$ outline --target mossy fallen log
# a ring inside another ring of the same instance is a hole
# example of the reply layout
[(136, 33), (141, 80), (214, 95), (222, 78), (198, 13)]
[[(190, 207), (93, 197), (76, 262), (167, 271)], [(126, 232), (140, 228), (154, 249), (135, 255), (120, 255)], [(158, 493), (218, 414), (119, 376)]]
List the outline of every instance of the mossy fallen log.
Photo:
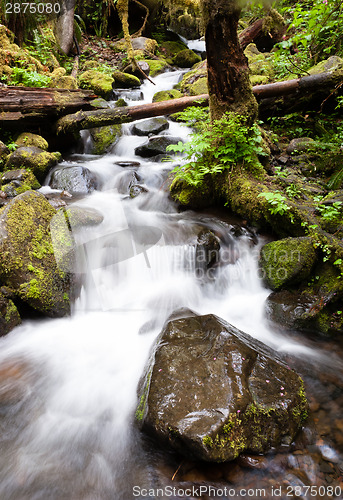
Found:
[[(64, 116), (57, 121), (55, 128), (58, 135), (72, 133), (80, 130), (120, 123), (124, 123), (140, 119), (170, 114), (181, 111), (187, 107), (197, 104), (203, 105), (208, 103), (208, 94), (204, 94), (197, 96), (184, 97), (157, 103), (151, 103), (129, 107), (112, 109), (103, 109), (92, 111), (80, 111), (74, 114)], [(328, 96), (335, 87), (341, 78), (340, 72), (325, 72), (320, 74), (312, 75), (290, 80), (263, 85), (257, 85), (253, 87), (253, 93), (258, 100), (287, 95), (296, 93), (300, 95), (311, 93), (316, 91), (316, 89), (327, 89)]]
[(96, 97), (92, 91), (86, 90), (78, 90), (50, 88), (39, 88), (8, 86), (0, 88), (0, 127), (6, 126), (17, 125), (23, 122), (27, 124), (39, 122), (49, 119), (55, 120), (59, 117), (63, 115), (69, 114), (81, 109), (87, 110), (92, 109), (90, 102)]

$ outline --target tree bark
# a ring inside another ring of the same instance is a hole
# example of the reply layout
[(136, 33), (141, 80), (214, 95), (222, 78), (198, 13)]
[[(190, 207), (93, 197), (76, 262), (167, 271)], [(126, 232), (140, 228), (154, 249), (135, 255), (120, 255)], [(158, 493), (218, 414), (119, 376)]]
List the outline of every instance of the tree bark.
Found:
[(73, 38), (74, 34), (74, 12), (76, 0), (62, 0), (60, 4), (61, 4), (61, 10), (56, 22), (55, 31), (56, 38), (61, 49), (67, 56), (72, 48), (74, 42)]
[(210, 110), (212, 119), (218, 119), (225, 113), (231, 111), (244, 116), (248, 123), (252, 123), (257, 117), (258, 106), (252, 92), (250, 83), (248, 61), (244, 54), (237, 35), (237, 29), (241, 9), (238, 0), (200, 0), (205, 28), (205, 36), (207, 56), (208, 80)]

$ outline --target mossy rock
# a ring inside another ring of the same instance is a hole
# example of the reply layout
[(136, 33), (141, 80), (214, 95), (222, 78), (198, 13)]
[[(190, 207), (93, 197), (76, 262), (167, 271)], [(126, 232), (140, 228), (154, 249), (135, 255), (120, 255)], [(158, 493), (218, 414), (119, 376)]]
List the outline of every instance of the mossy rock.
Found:
[(343, 71), (343, 60), (341, 57), (337, 56), (331, 56), (326, 60), (319, 63), (308, 70), (308, 73), (312, 75), (317, 74), (319, 74), (325, 72), (330, 72)]
[(113, 91), (112, 86), (114, 79), (110, 76), (98, 71), (92, 69), (84, 72), (79, 76), (79, 83), (81, 88), (93, 90), (97, 94), (105, 99), (110, 99)]
[(132, 88), (140, 86), (141, 84), (140, 79), (135, 76), (128, 73), (117, 71), (112, 72), (112, 77), (114, 80), (113, 88)]
[(164, 91), (160, 91), (155, 93), (153, 97), (152, 102), (160, 102), (174, 99), (182, 97), (183, 95), (181, 92), (175, 89), (170, 89), (172, 90)]
[(21, 324), (21, 319), (18, 311), (15, 305), (12, 300), (6, 297), (0, 292), (0, 336), (3, 336), (10, 332), (15, 327)]
[(54, 88), (65, 89), (74, 90), (78, 89), (78, 86), (77, 81), (73, 76), (69, 75), (65, 75), (63, 76), (53, 77), (50, 82), (48, 86), (50, 88)]
[(163, 446), (167, 445), (189, 458), (211, 462), (221, 462), (233, 460), (246, 451), (253, 453), (265, 453), (273, 447), (291, 444), (307, 415), (308, 407), (302, 379), (285, 364), (276, 352), (214, 315), (198, 316), (190, 311), (180, 310), (173, 313), (154, 345), (151, 358), (139, 386), (139, 403), (135, 416), (142, 430), (155, 438)]
[(26, 191), (39, 189), (41, 186), (37, 179), (31, 171), (24, 169), (20, 169), (18, 170), (13, 170), (7, 171), (1, 175), (2, 190), (6, 193), (8, 197), (13, 197), (21, 194)]
[(10, 151), (8, 147), (1, 141), (0, 142), (0, 171), (6, 162), (7, 158), (10, 153)]
[(104, 109), (109, 108), (111, 107), (109, 103), (109, 102), (102, 98), (97, 98), (90, 101), (90, 105), (95, 108), (100, 109)]
[(203, 94), (208, 94), (208, 84), (207, 79), (205, 76), (204, 78), (200, 78), (193, 83), (188, 86), (188, 92), (191, 96), (195, 96)]
[(8, 157), (5, 166), (6, 171), (21, 168), (30, 169), (39, 181), (42, 182), (50, 169), (60, 161), (61, 157), (60, 153), (50, 153), (34, 146), (21, 146)]
[(158, 44), (156, 40), (141, 36), (142, 37), (137, 37), (132, 39), (132, 46), (134, 50), (138, 50), (150, 52), (150, 53), (155, 54)]
[(90, 132), (93, 142), (91, 150), (91, 154), (99, 155), (103, 154), (109, 150), (110, 146), (114, 145), (119, 139), (121, 135), (122, 128), (120, 124), (118, 125), (112, 125), (91, 129), (90, 128)]
[(144, 59), (144, 62), (148, 63), (150, 70), (150, 76), (153, 77), (166, 71), (168, 67), (168, 66), (167, 62), (161, 59), (155, 60), (148, 59)]
[(16, 295), (23, 301), (47, 316), (58, 317), (64, 316), (70, 312), (69, 296), (70, 282), (70, 277), (57, 267), (50, 232), (50, 223), (56, 212), (43, 195), (34, 191), (27, 191), (10, 201), (0, 212), (0, 223), (2, 230), (0, 237), (0, 278), (3, 283), (13, 289)]
[(207, 63), (206, 61), (202, 61), (197, 64), (196, 64), (192, 70), (186, 73), (180, 83), (180, 90), (185, 93), (189, 94), (190, 92), (190, 86), (195, 83), (198, 79), (202, 78), (206, 78), (207, 80)]
[(298, 284), (309, 277), (312, 269), (316, 261), (316, 253), (313, 247), (313, 243), (310, 237), (301, 237), (297, 238), (287, 238), (268, 243), (262, 247), (260, 255), (260, 266), (261, 274), (267, 286), (273, 290), (277, 290)]
[(48, 151), (49, 146), (48, 143), (42, 136), (28, 132), (23, 132), (16, 138), (15, 143), (19, 146), (32, 146), (42, 149), (40, 150)]
[(88, 60), (83, 63), (83, 71), (94, 69), (98, 68), (99, 67), (99, 63), (97, 61), (93, 60)]
[(183, 68), (189, 68), (193, 66), (197, 63), (201, 61), (201, 57), (192, 50), (190, 49), (185, 49), (181, 51), (180, 51), (175, 55), (173, 59), (173, 63), (177, 66)]
[(31, 56), (29, 52), (21, 48), (13, 42), (14, 38), (14, 34), (7, 28), (3, 25), (0, 25), (0, 75), (9, 76), (12, 72), (12, 68), (17, 67), (33, 71), (36, 71), (42, 74), (46, 74), (46, 69), (40, 61), (32, 56)]
[(171, 58), (171, 59), (179, 52), (183, 50), (187, 49), (187, 47), (183, 42), (179, 41), (166, 41), (161, 44), (160, 43), (159, 49), (160, 53), (167, 58)]
[(248, 59), (249, 69), (251, 75), (258, 76), (260, 80), (262, 76), (265, 77), (265, 81), (260, 81), (258, 82), (252, 78), (251, 79), (252, 84), (265, 83), (273, 78), (274, 73), (271, 56), (267, 53), (263, 53), (259, 52), (255, 44), (251, 43), (245, 48), (244, 53)]

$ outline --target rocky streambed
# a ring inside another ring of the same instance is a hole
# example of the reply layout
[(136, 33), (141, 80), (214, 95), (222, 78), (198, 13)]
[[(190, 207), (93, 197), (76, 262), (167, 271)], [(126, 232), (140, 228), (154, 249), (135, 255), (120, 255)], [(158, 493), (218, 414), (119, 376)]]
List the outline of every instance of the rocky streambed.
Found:
[[(178, 491), (206, 486), (202, 498), (232, 498), (238, 489), (265, 489), (267, 498), (279, 488), (281, 498), (297, 497), (340, 498), (342, 494), (342, 406), (343, 400), (342, 351), (339, 343), (331, 339), (298, 334), (291, 329), (304, 323), (287, 323), (285, 301), (279, 302), (278, 321), (291, 331), (269, 324), (265, 315), (266, 299), (275, 321), (275, 295), (263, 285), (259, 272), (267, 268), (268, 285), (278, 295), (310, 278), (318, 257), (306, 236), (272, 243), (243, 221), (224, 213), (182, 211), (168, 196), (168, 174), (173, 164), (162, 162), (168, 144), (187, 139), (188, 130), (171, 121), (163, 119), (123, 126), (120, 139), (115, 139), (103, 157), (78, 152), (54, 166), (58, 158), (38, 172), (35, 180), (24, 178), (30, 154), (43, 155), (44, 147), (24, 145), (11, 154), (5, 151), (6, 163), (21, 155), (19, 163), (3, 174), (5, 205), (1, 212), (1, 329), (5, 334), (23, 318), (23, 324), (1, 339), (0, 369), (1, 447), (0, 498), (105, 499), (145, 498), (144, 492), (151, 489), (153, 498), (164, 498), (158, 488), (176, 487), (173, 498), (180, 498)], [(94, 135), (84, 134), (84, 151), (94, 153)], [(287, 260), (286, 275), (278, 275), (278, 264)], [(64, 316), (72, 307), (72, 316), (48, 321), (43, 316)], [(152, 92), (148, 82), (141, 90)]]

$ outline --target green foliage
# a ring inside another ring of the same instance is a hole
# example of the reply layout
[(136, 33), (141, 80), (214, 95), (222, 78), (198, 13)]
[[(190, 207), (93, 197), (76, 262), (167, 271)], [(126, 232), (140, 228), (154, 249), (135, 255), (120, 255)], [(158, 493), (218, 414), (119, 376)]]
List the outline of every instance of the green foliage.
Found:
[(336, 222), (341, 218), (342, 214), (342, 202), (337, 201), (339, 202), (335, 202), (331, 205), (320, 205), (316, 208), (320, 213), (321, 217), (326, 221), (332, 222)]
[(343, 30), (343, 9), (341, 0), (306, 0), (292, 4), (291, 8), (286, 4), (280, 11), (290, 22), (287, 34), (284, 40), (278, 44), (276, 56), (276, 70), (280, 76), (286, 77), (285, 71), (295, 74), (300, 75), (304, 74), (309, 68), (318, 62), (332, 55), (337, 54), (342, 50), (341, 43), (341, 37), (336, 35)]
[[(291, 207), (287, 205), (286, 201), (287, 201), (285, 196), (283, 196), (280, 192), (276, 191), (274, 192), (264, 192), (259, 194), (258, 197), (262, 197), (265, 198), (268, 203), (269, 207), (269, 210), (272, 215), (278, 214), (283, 215), (289, 211)], [(292, 221), (292, 216), (291, 219)]]
[(174, 169), (175, 178), (184, 180), (188, 184), (197, 186), (202, 183), (206, 175), (214, 175), (233, 168), (237, 165), (258, 174), (262, 167), (258, 160), (257, 155), (265, 155), (262, 145), (262, 138), (258, 125), (248, 126), (244, 117), (233, 113), (227, 113), (219, 120), (210, 123), (208, 113), (201, 108), (193, 107), (180, 114), (183, 121), (189, 124), (195, 124), (200, 131), (192, 133), (190, 140), (186, 143), (180, 142), (176, 145), (170, 145), (166, 150), (180, 153), (185, 156), (186, 163)]
[(46, 87), (52, 79), (46, 75), (42, 75), (34, 71), (29, 71), (22, 68), (13, 68), (13, 72), (11, 76), (13, 86), (14, 85), (21, 85), (29, 87)]
[(287, 169), (283, 170), (281, 166), (275, 166), (275, 174), (280, 178), (287, 178), (289, 174), (289, 171)]
[(301, 196), (302, 191), (300, 187), (293, 183), (288, 186), (287, 186), (285, 190), (288, 197), (291, 198), (299, 198), (300, 194)]

